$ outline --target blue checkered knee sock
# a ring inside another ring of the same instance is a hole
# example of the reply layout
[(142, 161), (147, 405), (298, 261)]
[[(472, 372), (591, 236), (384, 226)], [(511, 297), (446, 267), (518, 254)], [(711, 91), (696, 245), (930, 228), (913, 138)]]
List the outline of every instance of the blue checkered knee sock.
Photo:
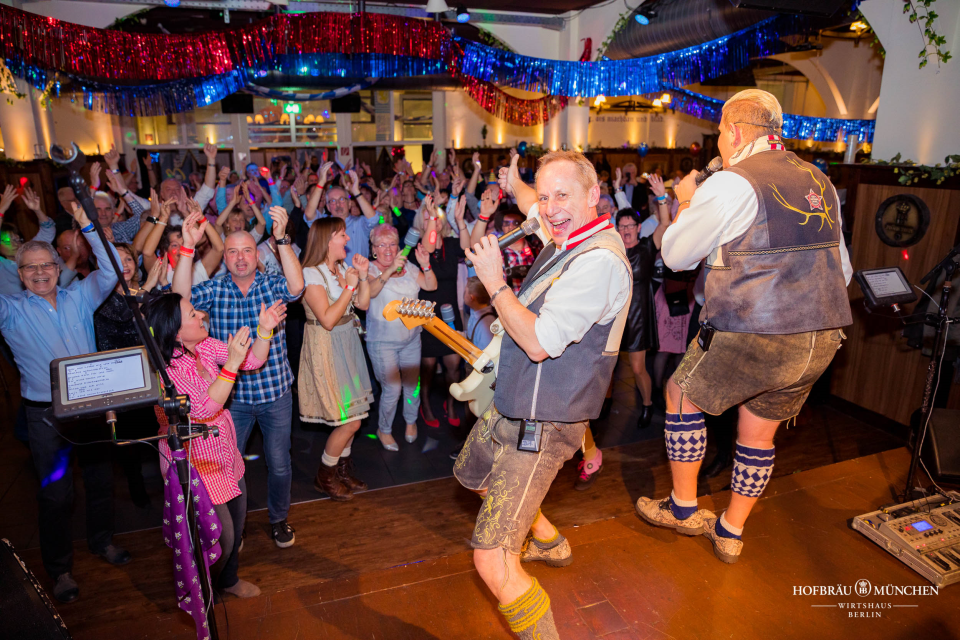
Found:
[(706, 449), (706, 430), (703, 412), (693, 412), (683, 414), (682, 420), (679, 414), (667, 413), (665, 424), (665, 439), (668, 459), (672, 461), (685, 462), (698, 462), (703, 460)]
[(747, 497), (756, 498), (760, 496), (769, 482), (774, 464), (775, 448), (762, 449), (747, 447), (738, 442), (737, 443), (732, 474), (731, 491)]

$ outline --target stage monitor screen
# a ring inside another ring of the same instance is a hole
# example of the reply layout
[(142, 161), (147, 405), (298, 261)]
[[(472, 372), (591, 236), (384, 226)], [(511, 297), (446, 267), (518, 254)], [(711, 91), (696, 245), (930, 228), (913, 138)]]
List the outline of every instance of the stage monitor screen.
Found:
[(53, 415), (59, 420), (86, 418), (104, 414), (108, 410), (125, 410), (155, 405), (159, 397), (159, 385), (156, 372), (151, 365), (145, 348), (141, 346), (57, 359), (50, 364)]
[(335, 114), (342, 113), (360, 113), (362, 106), (362, 100), (359, 93), (353, 93), (339, 98), (335, 98), (331, 100), (331, 104), (330, 111)]
[(860, 270), (855, 273), (854, 277), (864, 293), (866, 303), (868, 308), (873, 311), (896, 305), (911, 303), (917, 301), (917, 296), (902, 270), (898, 267), (888, 267), (883, 268)]
[(931, 524), (925, 520), (920, 520), (920, 521), (913, 523), (913, 527), (916, 531), (920, 532), (924, 532), (929, 530), (933, 528)]
[(144, 379), (142, 358), (140, 354), (136, 353), (105, 360), (93, 360), (65, 366), (67, 388), (67, 400), (71, 402), (97, 396), (124, 392), (144, 387)]

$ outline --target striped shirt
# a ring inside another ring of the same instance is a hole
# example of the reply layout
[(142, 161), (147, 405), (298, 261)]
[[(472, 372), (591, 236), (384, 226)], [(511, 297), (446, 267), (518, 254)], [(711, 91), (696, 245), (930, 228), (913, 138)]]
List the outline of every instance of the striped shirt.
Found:
[[(209, 388), (220, 373), (220, 367), (228, 360), (228, 349), (226, 344), (212, 338), (207, 338), (195, 346), (197, 358), (179, 348), (175, 350), (167, 371), (178, 392), (190, 396), (190, 417), (193, 422), (202, 422), (219, 428), (219, 437), (196, 438), (186, 443), (188, 458), (199, 473), (213, 504), (224, 504), (241, 493), (237, 484), (244, 474), (244, 464), (238, 448), (235, 429), (230, 412), (208, 395)], [(239, 369), (248, 371), (259, 368), (265, 361), (255, 358), (252, 349)], [(166, 440), (161, 440), (159, 446), (162, 454), (160, 461), (162, 473), (166, 476), (170, 451)], [(161, 427), (159, 433), (164, 435), (167, 431), (166, 415), (157, 406), (156, 411)]]

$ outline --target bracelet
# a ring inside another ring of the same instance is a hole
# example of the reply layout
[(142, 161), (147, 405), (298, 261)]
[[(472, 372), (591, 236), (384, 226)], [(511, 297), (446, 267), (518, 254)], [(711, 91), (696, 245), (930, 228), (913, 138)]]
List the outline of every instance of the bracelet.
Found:
[(488, 217), (484, 217), (482, 214), (478, 216), (478, 220), (483, 222), (487, 222), (491, 219)]
[(120, 170), (118, 169), (110, 169), (111, 173), (115, 174), (119, 174), (120, 172)]
[(267, 336), (263, 336), (260, 331), (260, 327), (258, 323), (257, 330), (257, 335), (260, 339), (267, 340), (271, 340), (274, 334), (274, 330), (271, 329), (270, 334)]
[(421, 267), (422, 270), (424, 274), (425, 274), (431, 271), (432, 269), (433, 268), (429, 265), (425, 266), (427, 267)]
[(691, 200), (687, 199), (689, 200), (680, 201), (679, 206), (688, 205), (691, 203)]
[(167, 285), (164, 285), (160, 287), (160, 290), (163, 291), (168, 291), (171, 289), (172, 285), (168, 283)]
[(366, 282), (368, 278), (361, 278), (360, 277), (359, 282)]
[(179, 252), (180, 256), (189, 258), (194, 257), (195, 249), (186, 247), (182, 245)]
[(505, 290), (510, 289), (509, 285), (505, 284), (492, 294), (490, 298), (490, 303), (492, 307), (493, 303), (497, 296)]
[(351, 292), (355, 292), (356, 291), (356, 287), (352, 285), (348, 285), (345, 289)]
[(129, 190), (126, 190), (124, 193), (120, 194), (119, 195), (120, 198), (124, 198), (130, 194)]
[(666, 201), (666, 196), (665, 194), (661, 196), (657, 196), (656, 199), (658, 202), (662, 204), (663, 203)]
[(159, 220), (156, 220), (158, 221), (154, 224), (165, 226), (167, 226), (167, 222)]
[(220, 372), (218, 376), (220, 378), (226, 380), (230, 382), (235, 382), (237, 376), (237, 372), (230, 371), (225, 368), (221, 368)]
[(81, 229), (82, 234), (83, 233), (88, 233), (94, 231), (95, 227), (93, 223), (90, 223), (89, 225)]

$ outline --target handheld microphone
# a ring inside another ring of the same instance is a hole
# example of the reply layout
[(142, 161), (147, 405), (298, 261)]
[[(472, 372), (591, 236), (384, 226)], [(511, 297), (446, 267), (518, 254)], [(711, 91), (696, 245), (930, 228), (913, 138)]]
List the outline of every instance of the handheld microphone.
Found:
[(454, 318), (454, 311), (452, 306), (450, 303), (441, 305), (440, 309), (440, 313), (443, 320), (451, 329), (455, 329)]
[[(421, 232), (412, 226), (407, 232), (404, 238), (404, 247), (401, 251), (402, 256), (407, 257), (412, 249), (418, 244), (421, 238)], [(399, 273), (403, 268), (399, 268), (396, 273)]]
[(715, 173), (723, 169), (723, 162), (722, 157), (718, 156), (711, 160), (705, 169), (701, 172), (698, 175), (695, 179), (695, 185), (698, 187), (711, 176)]
[[(501, 250), (517, 241), (519, 239), (526, 236), (534, 234), (541, 226), (539, 218), (531, 218), (526, 220), (518, 227), (512, 231), (504, 235), (499, 238), (498, 245)], [(466, 262), (466, 267), (473, 267), (472, 261), (468, 259)]]

